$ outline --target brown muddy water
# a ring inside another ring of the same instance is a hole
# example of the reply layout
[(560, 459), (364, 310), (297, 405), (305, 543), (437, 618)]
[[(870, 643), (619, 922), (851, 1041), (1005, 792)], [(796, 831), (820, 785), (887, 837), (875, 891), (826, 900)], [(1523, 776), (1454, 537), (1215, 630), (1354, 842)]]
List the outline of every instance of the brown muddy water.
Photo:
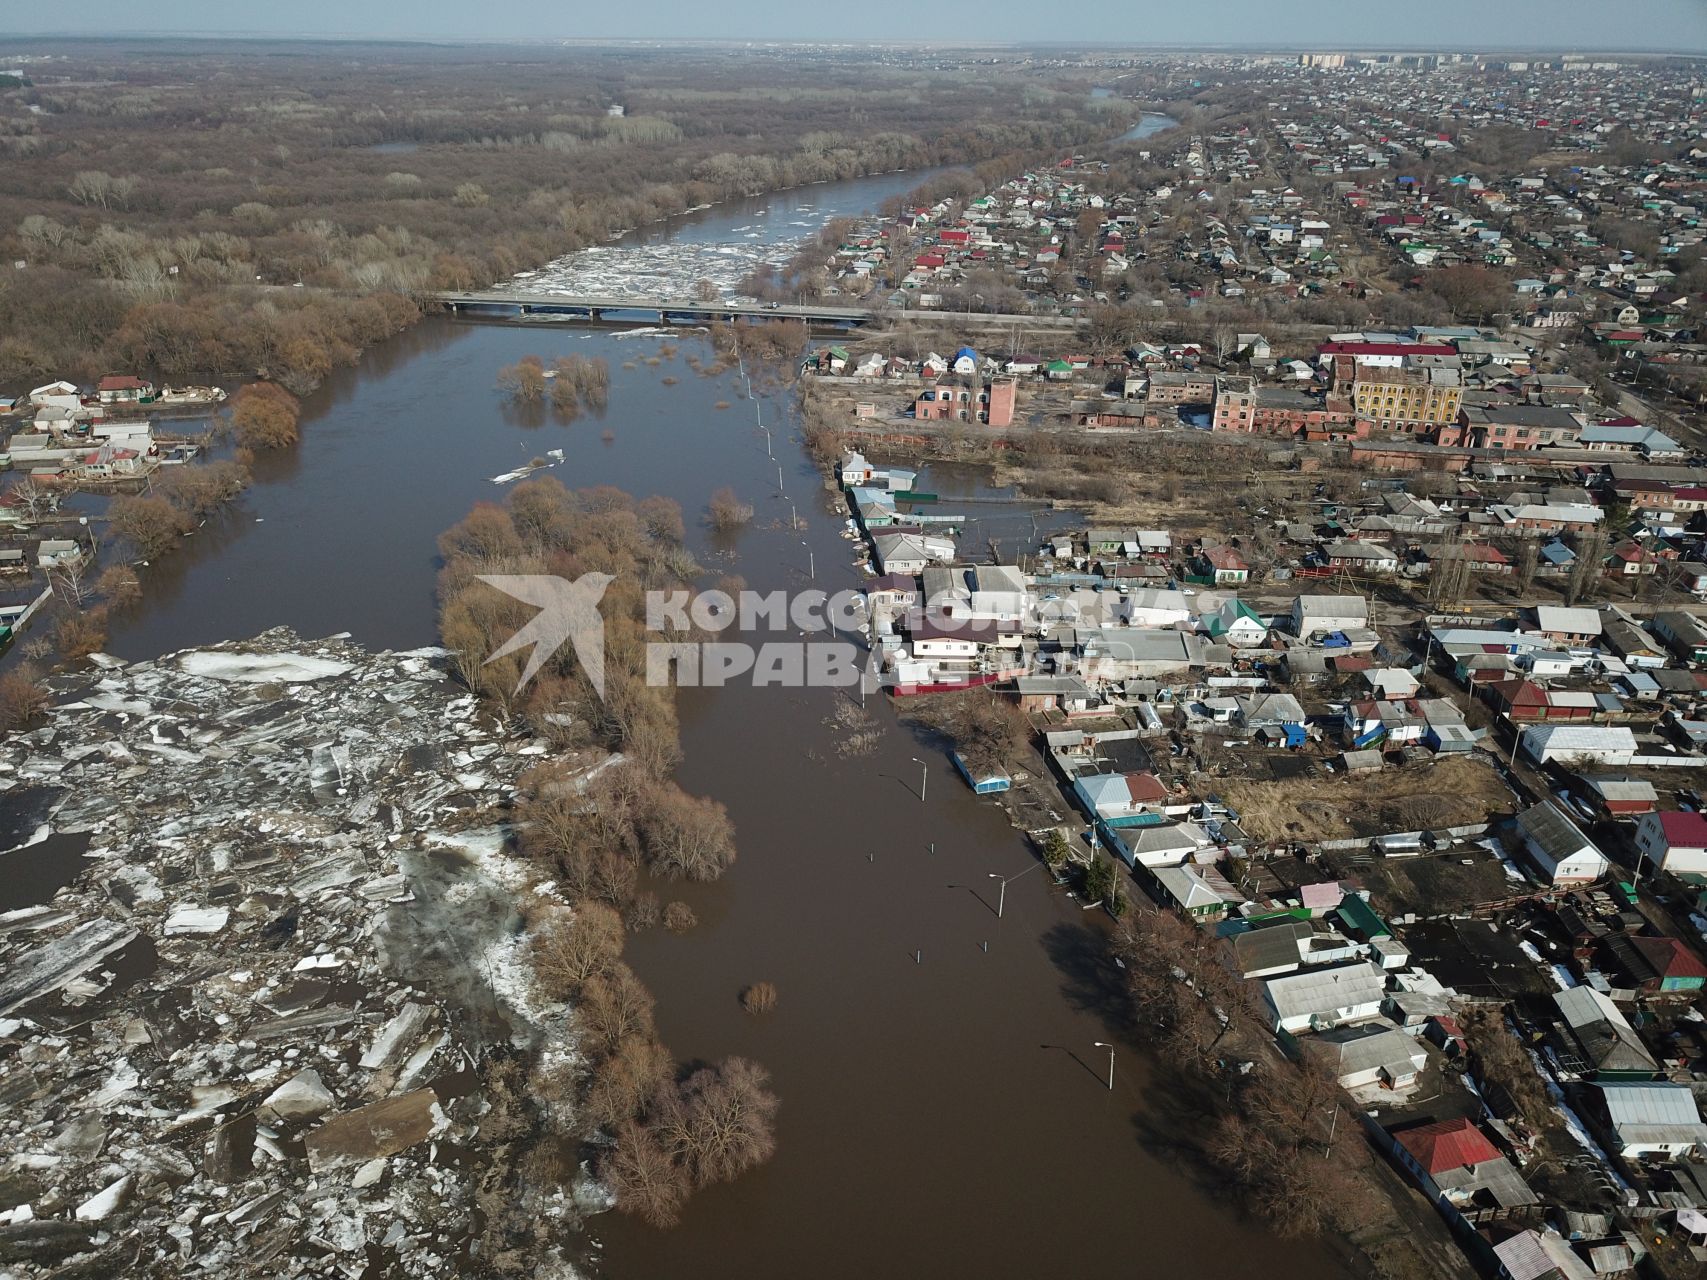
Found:
[[(596, 1271), (617, 1280), (693, 1277), (1031, 1276), (1122, 1272), (1161, 1276), (1334, 1276), (1345, 1270), (1325, 1246), (1277, 1241), (1199, 1185), (1169, 1143), (1175, 1124), (1133, 1049), (1118, 1046), (1113, 1091), (1106, 1088), (1107, 1054), (1092, 1042), (1120, 1038), (1115, 978), (1096, 945), (1103, 923), (1053, 886), (992, 802), (974, 799), (934, 744), (918, 739), (873, 697), (884, 735), (873, 755), (842, 760), (831, 718), (841, 692), (737, 687), (680, 694), (685, 787), (726, 803), (739, 831), (740, 861), (716, 886), (659, 886), (694, 906), (700, 926), (683, 937), (656, 930), (631, 942), (631, 960), (656, 995), (663, 1038), (684, 1061), (747, 1054), (769, 1067), (782, 1102), (777, 1157), (764, 1169), (695, 1197), (680, 1227), (663, 1233), (614, 1214), (593, 1219), (587, 1252)], [(567, 461), (550, 472), (570, 486), (606, 484), (681, 501), (702, 561), (762, 588), (805, 586), (808, 542), (821, 588), (854, 586), (853, 545), (839, 536), (845, 513), (786, 430), (773, 436), (784, 485), (733, 374), (703, 379), (684, 364), (704, 343), (684, 334), (677, 357), (650, 367), (658, 339), (616, 337), (606, 329), (428, 322), (375, 352), (309, 400), (299, 449), (261, 464), (241, 504), (147, 576), (149, 600), (114, 636), (113, 651), (134, 659), (286, 625), (309, 637), (347, 631), (370, 648), (434, 643), (434, 537), (477, 501), (505, 494), (488, 479), (559, 447)], [(604, 355), (613, 365), (609, 412), (565, 426), (505, 411), (492, 387), (495, 370), (527, 353)], [(756, 523), (729, 543), (714, 542), (699, 521), (710, 492), (726, 483), (759, 508)], [(759, 1020), (741, 1012), (738, 991), (758, 979), (777, 984), (779, 1008)], [(1023, 508), (991, 512), (1009, 547), (1031, 526)], [(942, 492), (977, 496), (964, 476), (942, 476)], [(995, 874), (1016, 875), (997, 919)], [(782, 399), (763, 403), (767, 423), (785, 418)], [(790, 498), (807, 527), (788, 529)]]

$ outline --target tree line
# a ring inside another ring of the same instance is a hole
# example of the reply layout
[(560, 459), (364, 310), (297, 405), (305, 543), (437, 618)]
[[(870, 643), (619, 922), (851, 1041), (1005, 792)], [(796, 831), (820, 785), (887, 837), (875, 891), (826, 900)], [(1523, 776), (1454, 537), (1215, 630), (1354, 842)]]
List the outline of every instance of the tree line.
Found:
[[(414, 300), (427, 291), (481, 287), (634, 227), (702, 205), (785, 187), (981, 158), (1022, 147), (1071, 145), (1106, 132), (1110, 122), (1071, 96), (1023, 102), (958, 78), (931, 79), (894, 98), (870, 94), (860, 72), (778, 64), (766, 92), (755, 94), (740, 68), (687, 51), (614, 63), (596, 51), (567, 51), (510, 62), (477, 50), (429, 58), (393, 48), (372, 51), (360, 77), (331, 55), (273, 59), (241, 46), (210, 46), (190, 54), (90, 44), (67, 48), (54, 74), (0, 95), (0, 142), (12, 141), (0, 204), (0, 253), (26, 267), (0, 301), (0, 386), (67, 376), (89, 379), (118, 366), (172, 378), (261, 374), (300, 394), (418, 315)], [(611, 98), (626, 100), (629, 117), (605, 116)]]
[[(675, 928), (691, 927), (692, 912), (678, 902), (663, 912), (646, 880), (713, 880), (729, 868), (736, 856), (734, 828), (722, 804), (686, 793), (668, 776), (681, 756), (672, 691), (647, 684), (644, 591), (682, 587), (699, 572), (684, 546), (685, 526), (677, 504), (661, 498), (637, 500), (611, 487), (572, 492), (549, 476), (519, 483), (503, 504), (482, 504), (440, 538), (440, 632), (459, 673), (493, 713), (514, 719), (560, 751), (523, 778), (514, 813), (520, 853), (551, 873), (566, 906), (542, 909), (528, 924), (535, 979), (547, 998), (571, 1004), (581, 1038), (579, 1064), (566, 1081), (541, 1080), (540, 1088), (568, 1087), (574, 1098), (565, 1134), (586, 1144), (622, 1208), (660, 1226), (672, 1224), (692, 1189), (732, 1178), (771, 1155), (777, 1102), (762, 1067), (738, 1057), (695, 1068), (676, 1063), (658, 1037), (651, 995), (621, 956), (626, 932), (665, 921)], [(526, 653), (487, 660), (535, 611), (479, 580), (490, 574), (553, 574), (571, 581), (589, 572), (610, 576), (604, 595), (604, 694), (601, 699), (571, 646), (564, 646), (525, 688), (516, 688)]]

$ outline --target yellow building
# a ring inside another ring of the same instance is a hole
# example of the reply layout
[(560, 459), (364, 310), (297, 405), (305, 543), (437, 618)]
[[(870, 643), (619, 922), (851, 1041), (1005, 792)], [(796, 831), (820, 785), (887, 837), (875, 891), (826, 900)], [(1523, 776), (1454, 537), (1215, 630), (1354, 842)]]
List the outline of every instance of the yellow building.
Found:
[(1451, 369), (1395, 368), (1358, 366), (1353, 386), (1353, 404), (1357, 417), (1370, 421), (1377, 430), (1413, 433), (1420, 428), (1446, 426), (1456, 423), (1461, 405), (1462, 386), (1459, 371)]

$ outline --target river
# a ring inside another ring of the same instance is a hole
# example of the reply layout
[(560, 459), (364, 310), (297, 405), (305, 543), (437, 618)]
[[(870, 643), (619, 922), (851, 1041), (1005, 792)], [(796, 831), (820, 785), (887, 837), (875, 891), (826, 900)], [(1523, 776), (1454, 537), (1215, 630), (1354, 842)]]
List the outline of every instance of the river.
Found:
[[(587, 1252), (612, 1280), (895, 1274), (999, 1277), (1098, 1272), (1236, 1277), (1256, 1266), (1281, 1280), (1343, 1274), (1326, 1247), (1275, 1240), (1198, 1184), (1169, 1146), (1170, 1122), (1136, 1052), (1118, 1047), (1112, 1091), (1104, 1078), (1114, 972), (1099, 958), (1098, 924), (1050, 885), (995, 806), (975, 799), (933, 749), (873, 701), (886, 732), (873, 755), (840, 760), (830, 719), (837, 693), (735, 688), (682, 692), (683, 786), (725, 802), (739, 830), (740, 860), (720, 884), (665, 888), (694, 906), (700, 925), (682, 937), (659, 930), (633, 939), (629, 958), (656, 995), (662, 1036), (682, 1060), (747, 1054), (769, 1067), (782, 1100), (777, 1157), (766, 1168), (696, 1196), (679, 1228), (661, 1233), (617, 1214), (593, 1219)], [(411, 647), (434, 642), (434, 537), (476, 502), (504, 496), (490, 478), (559, 447), (567, 459), (551, 472), (571, 486), (606, 484), (680, 500), (702, 561), (762, 588), (803, 586), (810, 547), (822, 588), (856, 583), (841, 510), (796, 439), (776, 433), (783, 484), (732, 374), (703, 379), (684, 362), (702, 343), (686, 336), (677, 355), (652, 366), (661, 342), (596, 328), (483, 325), (433, 319), (375, 350), (308, 399), (299, 448), (257, 464), (254, 484), (236, 508), (147, 575), (148, 601), (116, 631), (111, 648), (132, 659), (288, 624), (309, 637), (347, 630), (368, 647)], [(505, 410), (492, 386), (497, 368), (522, 356), (574, 353), (606, 356), (613, 368), (608, 414), (564, 426)], [(716, 540), (698, 520), (710, 491), (726, 483), (759, 508), (755, 524), (731, 540)], [(827, 209), (852, 212), (913, 185), (915, 174), (816, 189)], [(753, 219), (754, 208), (728, 208), (677, 222), (672, 236), (712, 240)], [(763, 1020), (742, 1013), (737, 992), (758, 979), (778, 985), (780, 1006)], [(977, 497), (976, 480), (944, 473), (943, 492)], [(997, 919), (994, 874), (1016, 875)], [(767, 423), (786, 416), (781, 402), (763, 403)], [(790, 499), (808, 523), (788, 529)]]

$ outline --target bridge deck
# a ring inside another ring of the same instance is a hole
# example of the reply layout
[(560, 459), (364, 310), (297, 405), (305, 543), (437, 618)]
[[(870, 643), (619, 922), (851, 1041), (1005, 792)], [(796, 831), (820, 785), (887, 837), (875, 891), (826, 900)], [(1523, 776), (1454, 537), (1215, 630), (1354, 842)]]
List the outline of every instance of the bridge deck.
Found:
[(467, 292), (444, 292), (434, 295), (438, 301), (455, 311), (468, 307), (514, 308), (527, 315), (585, 311), (591, 318), (607, 312), (636, 312), (699, 317), (711, 319), (741, 317), (798, 319), (826, 323), (865, 324), (881, 316), (910, 316), (975, 327), (1010, 326), (1017, 323), (1025, 327), (1072, 327), (1082, 322), (1075, 318), (995, 313), (967, 313), (926, 310), (901, 312), (888, 309), (810, 304), (774, 304), (721, 300), (711, 301), (653, 296), (546, 294), (499, 289)]

